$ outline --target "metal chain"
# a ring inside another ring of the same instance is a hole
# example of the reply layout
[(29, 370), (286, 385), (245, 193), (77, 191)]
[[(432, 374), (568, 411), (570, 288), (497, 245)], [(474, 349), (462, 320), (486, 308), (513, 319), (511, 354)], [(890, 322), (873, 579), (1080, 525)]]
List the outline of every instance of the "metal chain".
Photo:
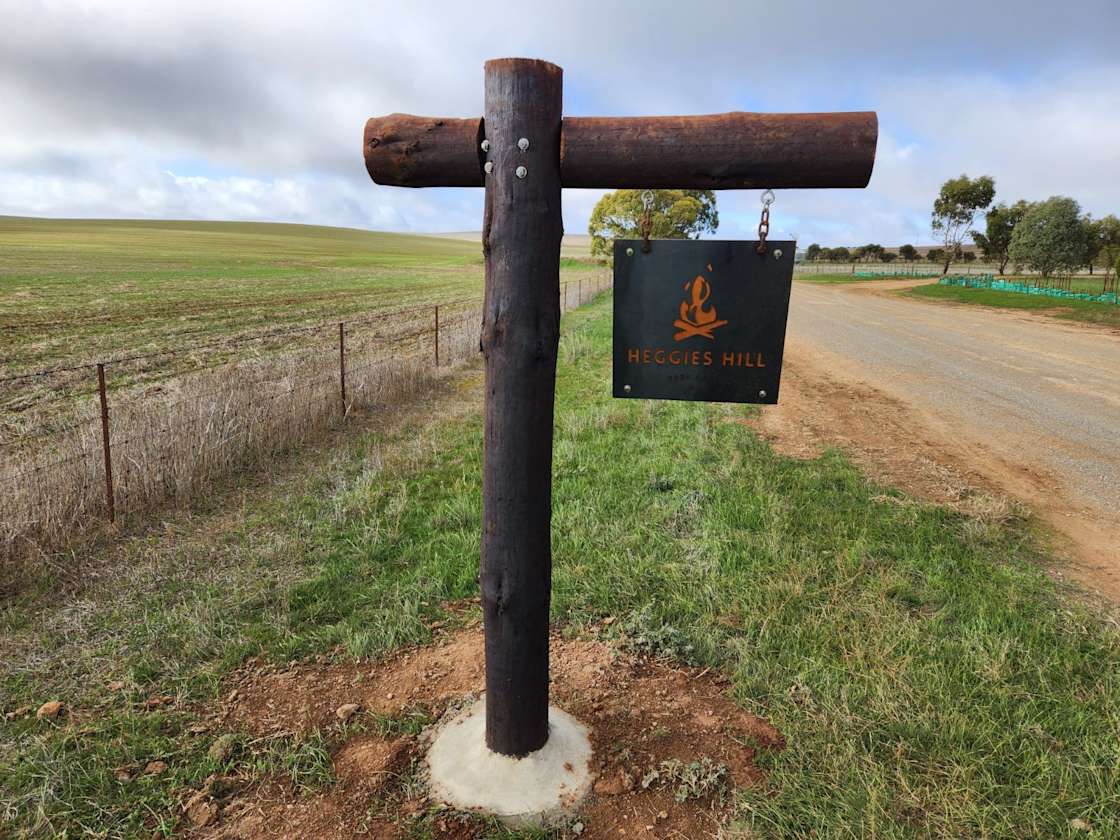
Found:
[(641, 197), (643, 208), (643, 212), (640, 218), (640, 230), (642, 238), (642, 249), (643, 253), (649, 253), (651, 249), (649, 238), (651, 233), (652, 225), (652, 210), (654, 203), (655, 197), (652, 191), (647, 189), (642, 192)]
[(763, 254), (767, 253), (768, 248), (766, 240), (770, 230), (770, 205), (775, 201), (775, 195), (772, 189), (766, 189), (761, 196), (762, 209), (760, 221), (758, 228), (759, 242), (756, 250), (758, 254)]

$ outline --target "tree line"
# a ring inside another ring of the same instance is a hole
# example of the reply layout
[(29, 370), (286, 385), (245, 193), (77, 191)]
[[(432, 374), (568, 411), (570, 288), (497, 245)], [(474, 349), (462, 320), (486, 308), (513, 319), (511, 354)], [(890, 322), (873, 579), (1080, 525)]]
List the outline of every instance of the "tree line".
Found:
[[(985, 260), (996, 265), (1001, 276), (1009, 264), (1029, 268), (1046, 278), (1057, 273), (1072, 272), (1084, 267), (1104, 269), (1105, 289), (1109, 288), (1114, 270), (1120, 276), (1120, 220), (1113, 213), (1097, 220), (1084, 213), (1074, 199), (1056, 195), (1041, 202), (995, 203), (995, 180), (988, 175), (972, 179), (965, 175), (945, 181), (933, 205), (931, 226), (943, 243), (922, 253), (912, 244), (903, 245), (896, 252), (874, 243), (861, 246), (828, 248), (813, 242), (806, 250), (806, 259), (815, 262), (916, 262), (923, 259), (947, 272), (954, 262), (975, 262), (976, 251), (963, 249), (966, 238), (970, 237)], [(609, 261), (614, 239), (639, 238), (645, 231), (653, 238), (695, 238), (715, 232), (719, 224), (715, 192), (708, 190), (620, 190), (605, 194), (595, 206), (589, 224), (592, 257)], [(979, 213), (984, 212), (984, 231), (973, 227)]]
[[(965, 238), (971, 238), (984, 259), (998, 266), (998, 274), (1004, 274), (1009, 263), (1019, 269), (1026, 267), (1046, 277), (1087, 267), (1091, 275), (1095, 268), (1103, 268), (1107, 289), (1113, 272), (1120, 276), (1120, 220), (1113, 213), (1098, 219), (1083, 213), (1077, 201), (1066, 196), (1055, 196), (1039, 202), (1017, 201), (1013, 204), (995, 203), (995, 180), (988, 175), (973, 179), (963, 175), (944, 182), (933, 205), (930, 227), (942, 238), (942, 247), (931, 248), (923, 255), (912, 245), (903, 245), (896, 255), (875, 244), (854, 248), (826, 248), (814, 243), (806, 251), (807, 260), (825, 262), (916, 261), (923, 258), (932, 263), (941, 263), (943, 275), (955, 261), (975, 261), (976, 254), (963, 248)], [(984, 230), (973, 229), (976, 216), (984, 210)]]
[[(912, 263), (924, 260), (936, 264), (943, 262), (945, 251), (941, 248), (931, 248), (923, 252), (911, 244), (902, 245), (897, 251), (888, 251), (880, 244), (870, 244), (851, 248), (845, 247), (828, 248), (815, 243), (807, 247), (805, 258), (812, 262), (828, 262), (845, 263), (876, 262), (888, 264), (897, 261)], [(976, 254), (970, 251), (962, 251), (955, 259), (966, 262), (976, 261)]]

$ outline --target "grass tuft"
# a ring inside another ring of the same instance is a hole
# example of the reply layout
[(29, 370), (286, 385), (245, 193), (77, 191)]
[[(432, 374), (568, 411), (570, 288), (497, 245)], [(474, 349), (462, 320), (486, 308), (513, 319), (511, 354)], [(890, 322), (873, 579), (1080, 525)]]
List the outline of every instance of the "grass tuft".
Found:
[(666, 760), (648, 771), (641, 780), (641, 787), (646, 788), (653, 786), (672, 788), (676, 802), (683, 803), (691, 799), (703, 799), (713, 797), (722, 797), (727, 788), (728, 774), (726, 766), (715, 762), (705, 756), (699, 760), (687, 763), (676, 759)]

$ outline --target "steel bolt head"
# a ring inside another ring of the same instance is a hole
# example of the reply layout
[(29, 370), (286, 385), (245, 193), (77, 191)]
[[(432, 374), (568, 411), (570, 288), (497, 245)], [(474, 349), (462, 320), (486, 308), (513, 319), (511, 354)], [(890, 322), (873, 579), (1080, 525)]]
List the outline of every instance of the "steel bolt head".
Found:
[(632, 388), (629, 384), (625, 384), (627, 385), (624, 385), (624, 392), (627, 394), (631, 393)]
[(515, 173), (518, 178), (523, 179), (527, 176), (527, 170), (525, 166), (518, 166), (515, 171)]
[(779, 259), (781, 258), (783, 253), (781, 249), (775, 249), (773, 253), (775, 259)]
[(528, 139), (524, 137), (519, 139), (517, 144), (519, 149), (523, 152), (527, 151), (529, 147), (530, 143)]
[(634, 254), (634, 250), (631, 246), (626, 249), (626, 255), (629, 256), (633, 256)]
[(488, 152), (490, 149), (490, 144), (489, 140), (485, 139), (480, 144), (482, 152)]
[(484, 171), (488, 174), (492, 172), (494, 165), (492, 161), (487, 161), (484, 165)]
[(764, 398), (767, 396), (767, 392), (764, 390), (760, 390), (759, 392), (759, 396), (760, 398)]

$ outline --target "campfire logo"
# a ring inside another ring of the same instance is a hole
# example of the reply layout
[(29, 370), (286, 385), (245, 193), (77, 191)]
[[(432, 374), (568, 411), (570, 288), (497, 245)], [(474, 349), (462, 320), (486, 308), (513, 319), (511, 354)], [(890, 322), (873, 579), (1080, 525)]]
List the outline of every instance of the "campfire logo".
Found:
[[(708, 308), (704, 308), (711, 294), (711, 286), (702, 275), (697, 275), (694, 279), (684, 284), (686, 299), (680, 303), (679, 318), (672, 323), (678, 330), (673, 339), (678, 342), (695, 336), (701, 336), (714, 341), (713, 331), (718, 328), (727, 324), (727, 320), (717, 320), (717, 313), (714, 305)], [(707, 270), (712, 272), (712, 266), (708, 263)]]

